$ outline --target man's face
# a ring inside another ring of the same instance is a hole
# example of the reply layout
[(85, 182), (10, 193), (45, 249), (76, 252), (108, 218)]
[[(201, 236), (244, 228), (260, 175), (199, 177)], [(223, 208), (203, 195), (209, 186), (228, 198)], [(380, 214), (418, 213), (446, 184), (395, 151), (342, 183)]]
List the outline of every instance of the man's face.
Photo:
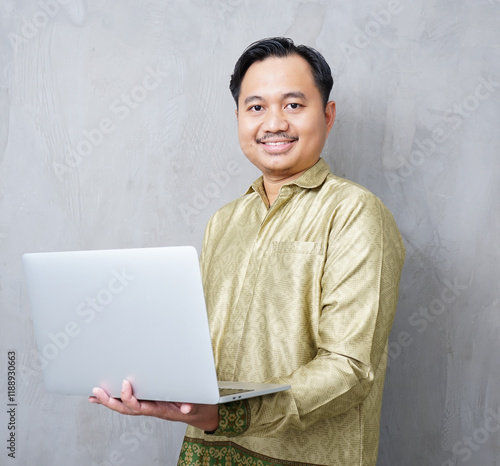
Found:
[(238, 121), (238, 130), (240, 145), (247, 158), (262, 171), (265, 179), (275, 182), (287, 182), (297, 177), (317, 162), (335, 118), (335, 102), (329, 102), (325, 108), (319, 91), (315, 84), (311, 69), (306, 60), (296, 54), (283, 58), (272, 57), (250, 65), (242, 81), (237, 113)]

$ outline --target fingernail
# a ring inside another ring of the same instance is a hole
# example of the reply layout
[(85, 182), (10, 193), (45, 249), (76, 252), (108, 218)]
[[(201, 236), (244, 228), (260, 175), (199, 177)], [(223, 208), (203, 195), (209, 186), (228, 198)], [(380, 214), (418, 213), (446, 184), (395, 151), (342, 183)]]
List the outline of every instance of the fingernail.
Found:
[(124, 379), (122, 383), (122, 386), (121, 391), (124, 392), (126, 388), (126, 380)]

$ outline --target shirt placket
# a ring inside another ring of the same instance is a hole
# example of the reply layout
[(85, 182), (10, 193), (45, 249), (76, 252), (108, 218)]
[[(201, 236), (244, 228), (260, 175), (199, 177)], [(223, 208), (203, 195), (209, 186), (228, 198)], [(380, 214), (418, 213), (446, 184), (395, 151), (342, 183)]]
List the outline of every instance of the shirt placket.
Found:
[(252, 315), (252, 305), (254, 298), (256, 286), (260, 273), (264, 255), (268, 253), (270, 244), (273, 240), (273, 224), (284, 214), (283, 209), (284, 205), (289, 202), (293, 194), (293, 186), (283, 186), (277, 198), (271, 207), (267, 211), (263, 218), (258, 231), (251, 246), (249, 245), (252, 249), (244, 281), (245, 285), (242, 289), (235, 308), (237, 316), (233, 321), (233, 325), (231, 329), (231, 333), (235, 337), (231, 339), (233, 343), (231, 350), (235, 356), (233, 360), (233, 364), (231, 378), (237, 381), (241, 368), (241, 360), (245, 352), (246, 341), (248, 336), (245, 333), (248, 320)]

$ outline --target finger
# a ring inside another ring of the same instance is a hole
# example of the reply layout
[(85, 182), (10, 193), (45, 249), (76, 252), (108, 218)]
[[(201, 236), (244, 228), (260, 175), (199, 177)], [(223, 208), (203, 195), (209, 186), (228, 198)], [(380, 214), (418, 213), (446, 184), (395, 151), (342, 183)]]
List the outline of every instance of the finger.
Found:
[(92, 391), (97, 401), (97, 403), (102, 405), (114, 411), (118, 412), (122, 414), (130, 414), (130, 410), (120, 400), (110, 397), (102, 388), (96, 387)]
[(141, 408), (141, 404), (133, 394), (133, 390), (131, 384), (125, 379), (122, 384), (121, 393), (121, 399), (124, 405), (129, 409), (134, 412), (140, 412)]
[(132, 386), (128, 380), (124, 379), (122, 382), (121, 393), (122, 395), (126, 395), (128, 397), (132, 396), (133, 392)]
[(194, 407), (193, 404), (183, 403), (182, 403), (179, 408), (182, 414), (187, 414), (191, 413)]
[(106, 403), (109, 398), (108, 394), (104, 390), (99, 387), (95, 387), (92, 391), (92, 392), (94, 396), (90, 398), (94, 398), (98, 403)]

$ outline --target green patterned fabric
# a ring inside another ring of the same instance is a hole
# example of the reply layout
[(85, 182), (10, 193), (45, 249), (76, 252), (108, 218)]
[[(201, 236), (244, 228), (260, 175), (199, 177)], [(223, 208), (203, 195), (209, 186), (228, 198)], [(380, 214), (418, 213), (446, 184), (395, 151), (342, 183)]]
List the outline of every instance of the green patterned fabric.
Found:
[(243, 434), (247, 428), (249, 423), (249, 413), (248, 402), (244, 400), (234, 402), (221, 404), (219, 406), (219, 425), (217, 430), (212, 435), (222, 435), (229, 437), (237, 436)]
[(227, 466), (238, 465), (257, 466), (280, 465), (294, 465), (300, 463), (284, 462), (280, 462), (264, 456), (258, 457), (252, 452), (247, 451), (230, 442), (221, 442), (213, 444), (205, 445), (200, 444), (198, 440), (186, 438), (183, 444), (178, 465), (198, 465), (203, 466), (222, 465)]

